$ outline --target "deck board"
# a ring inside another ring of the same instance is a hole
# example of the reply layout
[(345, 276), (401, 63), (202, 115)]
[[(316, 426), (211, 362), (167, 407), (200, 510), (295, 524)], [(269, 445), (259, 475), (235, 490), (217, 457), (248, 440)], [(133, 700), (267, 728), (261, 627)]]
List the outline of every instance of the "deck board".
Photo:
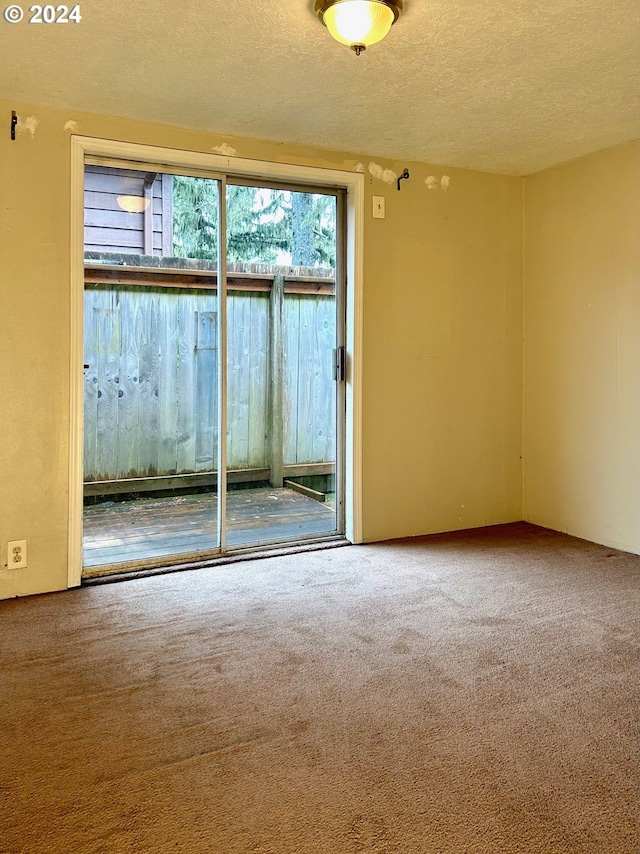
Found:
[[(206, 493), (162, 498), (147, 498), (130, 501), (101, 503), (84, 508), (83, 552), (83, 567), (88, 569), (117, 563), (214, 550), (216, 546), (217, 521), (217, 496)], [(335, 511), (330, 502), (321, 503), (289, 489), (260, 488), (230, 491), (227, 496), (227, 544), (235, 546), (334, 532), (336, 527)]]

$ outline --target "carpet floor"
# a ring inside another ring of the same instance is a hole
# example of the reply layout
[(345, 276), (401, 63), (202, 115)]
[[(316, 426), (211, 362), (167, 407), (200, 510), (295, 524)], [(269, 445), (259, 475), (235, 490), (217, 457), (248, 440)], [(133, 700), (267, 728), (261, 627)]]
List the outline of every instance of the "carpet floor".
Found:
[(32, 854), (132, 852), (291, 854), (511, 854), (630, 854), (638, 851), (638, 557), (520, 523), (475, 531), (262, 559), (0, 603), (1, 648), (0, 665), (0, 851)]

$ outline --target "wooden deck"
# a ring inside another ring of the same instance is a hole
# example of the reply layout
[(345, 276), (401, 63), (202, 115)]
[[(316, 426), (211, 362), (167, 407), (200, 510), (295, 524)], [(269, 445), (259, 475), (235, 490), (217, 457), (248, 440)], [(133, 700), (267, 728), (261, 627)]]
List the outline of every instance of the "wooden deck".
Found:
[[(83, 565), (88, 574), (93, 574), (96, 567), (131, 561), (150, 560), (192, 552), (215, 550), (217, 527), (217, 496), (207, 493), (119, 502), (109, 502), (84, 508)], [(227, 494), (227, 545), (240, 546), (269, 541), (333, 533), (336, 528), (336, 514), (331, 502), (321, 503), (289, 489), (260, 488), (232, 491)]]

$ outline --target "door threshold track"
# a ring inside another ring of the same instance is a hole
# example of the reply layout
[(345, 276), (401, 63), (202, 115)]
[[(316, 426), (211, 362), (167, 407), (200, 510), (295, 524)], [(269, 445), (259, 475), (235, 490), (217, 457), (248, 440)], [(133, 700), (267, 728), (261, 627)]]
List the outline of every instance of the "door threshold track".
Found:
[(263, 548), (259, 550), (250, 551), (234, 552), (206, 559), (167, 565), (125, 570), (118, 570), (117, 566), (105, 567), (100, 575), (82, 578), (81, 585), (83, 587), (99, 585), (184, 571), (195, 570), (253, 560), (297, 554), (352, 545), (351, 541), (341, 537), (332, 539), (319, 540), (314, 542), (301, 543)]

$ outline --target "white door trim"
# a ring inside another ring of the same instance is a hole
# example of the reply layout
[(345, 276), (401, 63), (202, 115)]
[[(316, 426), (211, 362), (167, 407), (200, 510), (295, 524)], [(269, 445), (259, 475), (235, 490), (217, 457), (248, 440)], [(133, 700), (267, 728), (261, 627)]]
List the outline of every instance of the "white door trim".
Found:
[(84, 172), (85, 156), (109, 157), (154, 164), (223, 173), (229, 176), (242, 176), (345, 188), (347, 192), (347, 252), (346, 262), (347, 284), (347, 354), (345, 471), (345, 532), (347, 539), (354, 543), (362, 542), (362, 322), (364, 219), (364, 175), (356, 172), (241, 158), (73, 135), (71, 141), (70, 371), (69, 519), (68, 562), (68, 587), (81, 584), (82, 560), (83, 453), (83, 367), (84, 229)]

